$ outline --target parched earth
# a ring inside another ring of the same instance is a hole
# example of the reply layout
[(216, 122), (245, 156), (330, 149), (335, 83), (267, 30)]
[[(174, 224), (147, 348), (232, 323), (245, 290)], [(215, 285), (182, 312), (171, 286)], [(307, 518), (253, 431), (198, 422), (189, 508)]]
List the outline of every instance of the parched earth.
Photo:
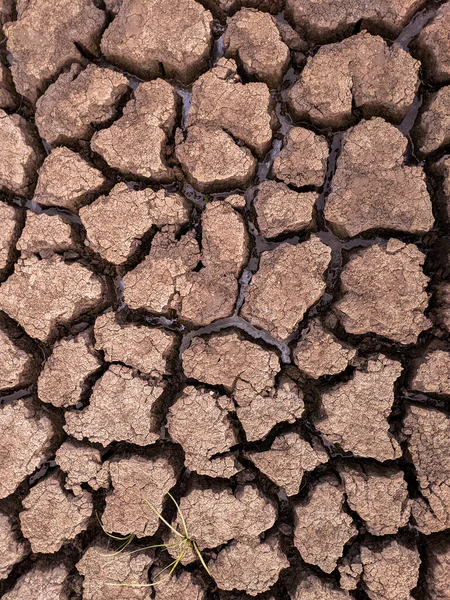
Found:
[[(450, 600), (450, 1), (437, 0), (0, 0), (0, 559), (0, 598), (15, 600)], [(168, 524), (183, 532), (183, 520), (203, 559), (192, 548), (180, 557)], [(166, 567), (179, 557), (179, 564), (170, 578)], [(116, 554), (121, 539), (132, 543)]]

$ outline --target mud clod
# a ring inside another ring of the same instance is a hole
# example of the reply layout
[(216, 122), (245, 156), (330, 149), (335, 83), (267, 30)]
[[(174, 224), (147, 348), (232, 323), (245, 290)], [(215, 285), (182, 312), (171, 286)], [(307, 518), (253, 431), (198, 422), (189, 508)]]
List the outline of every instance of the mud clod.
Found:
[(449, 596), (448, 582), (450, 577), (450, 546), (449, 541), (437, 539), (430, 542), (427, 549), (428, 560), (428, 564), (426, 580), (427, 590), (431, 600), (446, 600)]
[(427, 189), (425, 174), (421, 166), (404, 166), (404, 158), (408, 141), (399, 130), (381, 119), (377, 118), (369, 121), (363, 121), (344, 134), (335, 174), (332, 181), (331, 192), (325, 205), (325, 217), (330, 227), (343, 237), (351, 237), (368, 230), (383, 229), (406, 231), (416, 234), (422, 234), (432, 228), (434, 221), (431, 202)]
[(0, 272), (10, 265), (12, 261), (12, 254), (17, 236), (16, 232), (17, 228), (17, 223), (19, 215), (19, 211), (15, 208), (3, 202), (0, 202), (0, 217), (2, 225), (0, 232)]
[(427, 155), (450, 143), (450, 137), (449, 133), (450, 125), (450, 86), (442, 88), (430, 96), (423, 112), (415, 128), (415, 133), (418, 143), (418, 147), (422, 155)]
[(182, 598), (192, 600), (206, 600), (206, 593), (199, 585), (195, 583), (192, 575), (184, 570), (179, 576), (173, 577), (164, 585), (156, 587), (155, 600), (179, 600)]
[(0, 580), (7, 578), (15, 563), (19, 563), (27, 554), (27, 546), (25, 542), (19, 541), (17, 533), (12, 522), (7, 515), (0, 513)]
[(450, 395), (450, 353), (439, 350), (437, 350), (427, 354), (419, 364), (418, 368), (411, 385), (412, 389), (427, 393), (443, 394)]
[(420, 54), (426, 77), (434, 83), (450, 83), (450, 6), (447, 2), (438, 9), (434, 18), (420, 33), (415, 43), (416, 43)]
[(295, 591), (291, 596), (292, 600), (350, 600), (350, 595), (345, 591), (339, 589), (328, 580), (319, 578), (316, 574), (308, 573), (298, 584)]
[(28, 600), (31, 598), (50, 600), (69, 600), (69, 592), (66, 585), (66, 579), (68, 575), (68, 569), (64, 564), (54, 561), (48, 562), (40, 561), (27, 572), (19, 578), (13, 589), (3, 596), (3, 600)]
[(29, 540), (34, 553), (53, 553), (59, 550), (63, 544), (73, 539), (86, 528), (93, 509), (91, 494), (83, 490), (79, 490), (77, 495), (64, 491), (57, 476), (52, 475), (37, 483), (23, 501), (23, 506), (25, 510), (20, 513), (20, 520), (23, 536)]
[(32, 354), (16, 345), (6, 332), (0, 329), (0, 360), (1, 364), (0, 377), (0, 389), (5, 389), (28, 385), (34, 378), (36, 374), (37, 368), (36, 362)]
[(331, 259), (331, 249), (320, 241), (318, 237), (312, 237), (309, 241), (293, 246), (289, 244), (282, 244), (272, 251), (266, 251), (261, 256), (259, 270), (253, 277), (249, 286), (245, 302), (241, 312), (242, 316), (255, 326), (265, 329), (278, 338), (283, 339), (289, 336), (293, 332), (295, 327), (302, 319), (307, 309), (320, 299), (325, 290), (326, 285), (324, 275)]
[(109, 481), (109, 472), (103, 468), (100, 451), (94, 448), (70, 439), (67, 439), (56, 452), (55, 461), (66, 474), (65, 487), (78, 493), (82, 483), (88, 483), (93, 490), (97, 490), (103, 487), (108, 487)]
[(375, 333), (403, 344), (415, 343), (420, 333), (431, 325), (430, 321), (425, 317), (424, 312), (428, 304), (428, 296), (426, 289), (429, 279), (423, 272), (422, 267), (425, 257), (415, 246), (391, 239), (384, 248), (380, 243), (357, 252), (351, 256), (342, 273), (341, 280), (342, 297), (335, 305), (336, 311), (348, 333), (359, 334)]
[(69, 222), (59, 215), (50, 216), (44, 213), (39, 214), (28, 212), (26, 218), (26, 223), (19, 240), (17, 244), (17, 248), (21, 253), (22, 258), (35, 254), (39, 254), (42, 258), (50, 258), (54, 252), (61, 252), (76, 249), (77, 245), (72, 237), (72, 229)]

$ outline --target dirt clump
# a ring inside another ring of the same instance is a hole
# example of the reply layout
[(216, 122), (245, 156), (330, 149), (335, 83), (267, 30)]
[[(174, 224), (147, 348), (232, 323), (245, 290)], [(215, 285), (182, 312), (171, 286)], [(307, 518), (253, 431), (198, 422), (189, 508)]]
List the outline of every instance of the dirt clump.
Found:
[(115, 313), (109, 312), (97, 318), (94, 329), (95, 343), (95, 348), (104, 352), (105, 360), (109, 362), (119, 362), (138, 370), (144, 374), (156, 378), (161, 378), (165, 375), (171, 373), (170, 360), (173, 356), (177, 339), (175, 335), (158, 329), (130, 323), (119, 324)]
[[(154, 81), (141, 83), (135, 90), (132, 99), (124, 106), (123, 115), (108, 128), (98, 131), (91, 139), (91, 149), (102, 156), (109, 166), (128, 175), (134, 175), (162, 183), (168, 183), (173, 180), (174, 176), (173, 170), (168, 166), (166, 156), (168, 140), (174, 129), (179, 99), (173, 87), (161, 78)], [(138, 147), (140, 152), (135, 152)]]
[(255, 596), (266, 591), (275, 584), (281, 571), (289, 566), (289, 562), (283, 553), (276, 539), (268, 540), (262, 543), (257, 539), (244, 542), (234, 542), (220, 551), (215, 560), (210, 562), (208, 566), (212, 576), (218, 587), (224, 590), (242, 590), (251, 596)]
[(411, 389), (426, 393), (443, 394), (450, 395), (450, 353), (440, 350), (436, 350), (430, 352), (425, 355), (418, 365), (417, 370), (411, 384)]
[(431, 600), (448, 600), (449, 594), (448, 583), (450, 579), (450, 545), (447, 540), (438, 538), (429, 542), (427, 546), (427, 559), (428, 563), (426, 573), (426, 583), (429, 596)]
[(251, 79), (256, 79), (264, 82), (271, 88), (277, 88), (281, 83), (288, 66), (290, 58), (289, 48), (282, 40), (275, 18), (269, 14), (250, 8), (243, 8), (229, 19), (224, 37), (225, 56), (236, 60), (242, 67), (247, 76)]
[(331, 581), (319, 578), (316, 574), (310, 572), (304, 574), (296, 587), (295, 591), (290, 593), (292, 600), (350, 600), (350, 596), (347, 591), (341, 590), (334, 585)]
[(237, 66), (234, 60), (221, 58), (215, 67), (200, 77), (194, 84), (192, 90), (192, 103), (186, 123), (188, 130), (190, 126), (215, 126), (222, 129), (243, 143), (259, 157), (263, 157), (270, 148), (272, 136), (272, 126), (273, 119), (271, 95), (267, 86), (263, 83), (242, 83), (237, 73)]
[(114, 441), (126, 441), (141, 446), (152, 444), (159, 438), (158, 424), (160, 419), (158, 402), (165, 389), (165, 384), (150, 380), (146, 380), (138, 376), (128, 367), (117, 365), (111, 365), (105, 373), (96, 383), (93, 389), (89, 406), (80, 411), (66, 413), (66, 432), (79, 440), (88, 439), (106, 446)]
[(201, 4), (192, 0), (179, 0), (168, 9), (165, 0), (123, 0), (116, 17), (104, 33), (101, 44), (101, 48), (107, 60), (144, 79), (150, 79), (163, 75), (180, 80), (184, 84), (190, 83), (199, 73), (207, 68), (209, 54), (212, 47), (212, 24), (213, 18), (210, 12), (204, 9)]
[[(0, 61), (0, 108), (6, 111), (12, 111), (17, 107), (18, 101), (17, 95), (15, 91), (10, 70)], [(1, 21), (1, 14), (0, 19)]]
[(177, 469), (169, 461), (169, 457), (161, 456), (151, 460), (143, 457), (133, 456), (135, 457), (114, 459), (107, 464), (111, 479), (113, 491), (106, 498), (106, 505), (102, 518), (102, 523), (107, 531), (113, 531), (123, 535), (132, 533), (139, 537), (152, 536), (160, 526), (160, 520), (152, 510), (145, 504), (144, 499), (152, 503), (157, 510), (161, 513), (167, 492), (176, 484)]
[(408, 489), (403, 472), (394, 467), (364, 466), (351, 467), (342, 463), (339, 473), (344, 487), (350, 509), (358, 514), (364, 522), (368, 532), (377, 536), (393, 534), (397, 533), (398, 529), (407, 525), (409, 520), (411, 509), (411, 503), (408, 497)]
[(41, 401), (52, 404), (57, 407), (66, 407), (77, 404), (86, 388), (86, 380), (98, 370), (102, 363), (94, 351), (89, 334), (82, 333), (74, 338), (64, 338), (53, 347), (53, 352), (47, 360), (38, 380), (38, 396)]
[(36, 137), (34, 129), (24, 118), (17, 114), (9, 115), (4, 111), (0, 109), (0, 190), (22, 196), (29, 196), (36, 180), (36, 171), (42, 162), (43, 154), (42, 149)]
[(0, 580), (7, 578), (15, 564), (20, 562), (28, 553), (27, 548), (27, 544), (23, 541), (19, 540), (16, 529), (14, 526), (12, 521), (6, 514), (0, 513)]
[(286, 135), (283, 146), (279, 154), (275, 158), (272, 169), (273, 176), (286, 184), (295, 186), (299, 188), (305, 186), (314, 186), (318, 188), (323, 185), (326, 173), (329, 150), (328, 143), (326, 139), (310, 130), (300, 127), (292, 127)]
[(232, 136), (216, 125), (202, 125), (190, 125), (185, 141), (180, 140), (176, 148), (176, 155), (182, 166), (187, 181), (202, 193), (218, 192), (238, 188), (245, 188), (250, 184), (256, 172), (257, 162), (248, 148), (237, 145)]
[(326, 286), (324, 275), (331, 258), (331, 248), (322, 243), (318, 237), (314, 236), (309, 240), (295, 246), (288, 244), (282, 244), (272, 251), (266, 251), (261, 254), (259, 269), (250, 282), (241, 315), (255, 326), (266, 330), (276, 337), (282, 339), (287, 338), (302, 319), (305, 313), (324, 293)]
[(98, 276), (78, 263), (66, 263), (56, 255), (48, 259), (39, 260), (37, 257), (20, 259), (13, 274), (0, 286), (0, 308), (19, 323), (31, 337), (46, 340), (54, 336), (56, 327), (60, 325), (64, 325), (93, 309), (99, 309), (105, 301), (103, 280)]
[(192, 600), (206, 600), (206, 591), (204, 590), (195, 582), (192, 574), (186, 571), (182, 571), (178, 576), (174, 575), (162, 585), (156, 587), (155, 600), (179, 600), (182, 598)]
[(83, 600), (108, 600), (112, 597), (116, 600), (145, 600), (149, 593), (147, 587), (128, 587), (132, 585), (141, 585), (148, 584), (148, 570), (152, 563), (152, 559), (147, 555), (143, 553), (132, 554), (128, 552), (123, 552), (117, 555), (112, 559), (108, 554), (108, 549), (94, 542), (86, 551), (76, 566), (77, 571), (83, 576)]
[(352, 379), (336, 385), (329, 391), (323, 393), (321, 399), (324, 416), (318, 420), (316, 426), (328, 441), (357, 456), (374, 458), (380, 461), (393, 460), (401, 456), (400, 446), (389, 430), (388, 420), (394, 400), (394, 385), (402, 371), (401, 363), (390, 359), (381, 354), (368, 360), (366, 365), (355, 371)]
[(35, 359), (31, 353), (24, 348), (16, 344), (14, 338), (9, 336), (6, 331), (0, 330), (0, 359), (1, 363), (0, 378), (0, 390), (18, 387), (23, 387), (32, 382), (35, 377), (37, 368)]
[(347, 332), (353, 334), (363, 334), (372, 333), (389, 338), (403, 344), (415, 343), (420, 333), (432, 324), (425, 316), (424, 312), (428, 304), (428, 296), (426, 289), (429, 279), (423, 272), (422, 267), (425, 257), (414, 244), (407, 244), (391, 238), (386, 245), (377, 244), (357, 252), (351, 256), (349, 261), (344, 267), (341, 277), (341, 298), (335, 305), (336, 312)]
[(0, 232), (0, 272), (7, 268), (12, 263), (14, 247), (18, 235), (17, 228), (18, 230), (19, 211), (14, 207), (9, 205), (4, 202), (0, 202), (0, 218), (2, 225)]
[(26, 221), (25, 226), (17, 243), (17, 248), (21, 253), (22, 258), (35, 254), (39, 254), (43, 258), (50, 258), (54, 252), (62, 252), (75, 249), (77, 245), (72, 237), (72, 229), (69, 221), (59, 215), (48, 215), (44, 213), (38, 214), (28, 211), (26, 215)]
[(250, 452), (245, 455), (254, 463), (254, 465), (277, 485), (285, 490), (288, 496), (294, 495), (298, 493), (304, 473), (312, 471), (319, 465), (328, 462), (328, 456), (325, 450), (318, 445), (312, 445), (295, 432), (292, 432), (276, 437), (269, 450), (262, 452)]
[(86, 483), (94, 490), (109, 486), (109, 472), (103, 468), (101, 454), (99, 450), (69, 438), (68, 440), (64, 442), (56, 452), (55, 461), (66, 475), (65, 484), (66, 489), (73, 490), (78, 494), (80, 489), (81, 484)]
[(450, 85), (440, 89), (429, 97), (423, 111), (415, 128), (415, 136), (418, 142), (418, 146), (419, 152), (423, 155), (427, 155), (450, 143)]
[(8, 23), (8, 22), (13, 20), (14, 16), (15, 0), (0, 0), (0, 28), (2, 28), (4, 24)]
[(80, 489), (77, 495), (64, 491), (57, 475), (51, 475), (36, 484), (22, 502), (24, 509), (19, 515), (21, 527), (24, 537), (29, 540), (34, 553), (53, 553), (59, 550), (63, 544), (73, 539), (80, 533), (85, 530), (93, 510), (92, 498), (89, 492)]
[(2, 596), (3, 600), (28, 600), (31, 598), (38, 600), (69, 600), (70, 595), (66, 584), (66, 580), (68, 573), (67, 567), (62, 563), (54, 561), (39, 561), (28, 571), (19, 578), (12, 590)]
[(353, 525), (352, 518), (344, 511), (344, 491), (338, 484), (336, 478), (323, 479), (312, 487), (306, 500), (296, 505), (294, 509), (295, 517), (294, 544), (298, 549), (304, 561), (317, 566), (327, 573), (331, 573), (335, 569), (338, 560), (342, 555), (344, 546), (349, 540), (357, 535), (358, 529)]
[(299, 193), (289, 188), (284, 183), (267, 180), (258, 186), (257, 195), (254, 203), (259, 229), (266, 238), (273, 238), (305, 229), (311, 225), (313, 208), (318, 197), (316, 193), (311, 192)]
[(332, 41), (350, 35), (357, 23), (361, 28), (369, 28), (373, 31), (384, 34), (391, 39), (395, 39), (417, 11), (425, 4), (425, 0), (398, 0), (394, 4), (389, 0), (378, 0), (374, 1), (366, 0), (321, 0), (309, 3), (302, 0), (286, 0), (286, 16), (293, 23), (298, 31), (309, 40), (322, 43)]
[(450, 83), (450, 4), (444, 3), (437, 11), (432, 21), (424, 27), (417, 38), (414, 43), (419, 52), (424, 69), (425, 77), (435, 83)]
[(412, 513), (418, 529), (426, 535), (450, 528), (450, 458), (448, 454), (448, 438), (450, 434), (450, 419), (446, 414), (431, 408), (411, 405), (407, 407), (403, 430), (408, 442), (408, 449), (415, 467), (421, 495), (424, 500), (419, 498), (413, 501)]
[(349, 125), (353, 120), (352, 111), (353, 106), (361, 109), (366, 117), (374, 115), (384, 116), (396, 122), (400, 122), (406, 114), (413, 102), (420, 82), (418, 75), (420, 64), (397, 45), (388, 46), (382, 38), (364, 31), (339, 43), (321, 47), (315, 55), (309, 58), (297, 82), (289, 92), (289, 104), (296, 120), (308, 120), (321, 127), (343, 128)]
[(189, 216), (189, 207), (186, 201), (181, 195), (168, 193), (164, 189), (156, 192), (149, 188), (142, 190), (132, 190), (124, 183), (119, 183), (106, 196), (102, 196), (89, 205), (80, 210), (80, 216), (86, 229), (86, 245), (94, 251), (99, 253), (104, 259), (118, 266), (123, 265), (140, 247), (143, 237), (154, 226), (161, 227), (167, 225), (178, 228), (187, 223)]
[(117, 72), (91, 64), (84, 69), (78, 63), (74, 63), (68, 72), (61, 74), (55, 83), (50, 86), (37, 102), (35, 116), (37, 127), (42, 138), (52, 145), (72, 144), (80, 140), (90, 140), (97, 128), (115, 116), (117, 109), (116, 105), (120, 99), (129, 88), (126, 77)]
[(416, 234), (422, 234), (432, 228), (434, 221), (431, 202), (427, 189), (425, 174), (422, 167), (404, 165), (404, 161), (408, 140), (398, 129), (378, 118), (367, 121), (363, 121), (344, 134), (330, 193), (325, 205), (325, 217), (329, 225), (340, 237), (352, 237), (364, 231), (377, 228), (410, 232)]
[(231, 399), (226, 396), (219, 396), (213, 392), (188, 386), (183, 389), (181, 395), (174, 404), (170, 407), (167, 426), (171, 439), (182, 446), (185, 453), (185, 464), (191, 470), (203, 475), (214, 477), (231, 477), (241, 468), (234, 456), (215, 456), (228, 452), (231, 447), (238, 444), (237, 434), (230, 420), (230, 413), (236, 411)]
[(28, 398), (11, 402), (0, 407), (0, 429), (2, 433), (0, 440), (0, 455), (2, 459), (0, 467), (0, 498), (5, 498), (14, 492), (21, 482), (49, 458), (52, 442), (56, 432), (51, 420), (41, 408), (36, 408), (32, 400)]
[(325, 375), (335, 375), (345, 370), (352, 362), (356, 355), (356, 351), (337, 339), (334, 335), (325, 329), (322, 325), (319, 320), (315, 320), (303, 331), (300, 339), (294, 348), (293, 353), (294, 362), (300, 370), (310, 377), (317, 379)]
[(96, 193), (100, 192), (106, 181), (101, 172), (90, 165), (78, 154), (67, 148), (60, 147), (53, 150), (41, 166), (33, 200), (45, 206), (57, 206), (75, 212), (84, 204), (90, 200)]
[(19, 2), (17, 8), (17, 20), (6, 24), (4, 28), (7, 38), (7, 50), (12, 56), (12, 74), (17, 91), (33, 103), (61, 70), (73, 62), (81, 61), (82, 57), (77, 44), (93, 55), (98, 55), (98, 45), (105, 20), (105, 13), (97, 8), (90, 0), (56, 0), (50, 4), (45, 0), (37, 0), (33, 2)]

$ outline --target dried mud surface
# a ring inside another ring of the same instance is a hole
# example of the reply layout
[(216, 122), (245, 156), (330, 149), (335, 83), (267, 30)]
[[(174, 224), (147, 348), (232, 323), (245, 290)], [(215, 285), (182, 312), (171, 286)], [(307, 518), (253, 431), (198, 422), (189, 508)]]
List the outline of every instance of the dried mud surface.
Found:
[[(0, 0), (0, 599), (25, 600), (450, 600), (450, 1), (437, 0)], [(180, 532), (185, 525), (201, 552), (209, 575), (192, 547), (182, 557), (173, 576), (157, 587), (144, 587), (162, 577), (178, 553), (175, 536), (144, 499)], [(113, 554), (122, 536), (131, 543), (123, 552)], [(167, 491), (182, 508), (179, 515)]]

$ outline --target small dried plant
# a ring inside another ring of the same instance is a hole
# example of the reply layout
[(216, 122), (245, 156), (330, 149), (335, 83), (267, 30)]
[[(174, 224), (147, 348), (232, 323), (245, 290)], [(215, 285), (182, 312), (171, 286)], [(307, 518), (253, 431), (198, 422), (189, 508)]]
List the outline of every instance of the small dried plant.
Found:
[[(179, 505), (170, 492), (164, 492), (169, 497), (176, 507), (182, 526), (181, 532), (166, 520), (151, 501), (141, 496), (130, 490), (127, 490), (128, 493), (135, 496), (145, 503), (164, 525), (168, 527), (175, 536), (176, 541), (153, 545), (148, 546), (129, 552), (131, 554), (149, 549), (164, 548), (173, 556), (174, 551), (177, 557), (168, 565), (159, 572), (157, 581), (147, 584), (110, 584), (121, 587), (154, 587), (163, 583), (169, 579), (173, 574), (185, 555), (192, 551), (196, 554), (206, 572), (211, 576), (211, 574), (196, 542), (190, 537), (187, 524)], [(112, 539), (119, 542), (119, 546), (113, 553), (109, 553), (107, 556), (112, 557), (124, 552), (127, 547), (131, 544), (135, 537), (132, 533), (125, 536), (117, 536), (106, 530), (102, 522), (99, 517), (100, 524), (105, 534)]]

